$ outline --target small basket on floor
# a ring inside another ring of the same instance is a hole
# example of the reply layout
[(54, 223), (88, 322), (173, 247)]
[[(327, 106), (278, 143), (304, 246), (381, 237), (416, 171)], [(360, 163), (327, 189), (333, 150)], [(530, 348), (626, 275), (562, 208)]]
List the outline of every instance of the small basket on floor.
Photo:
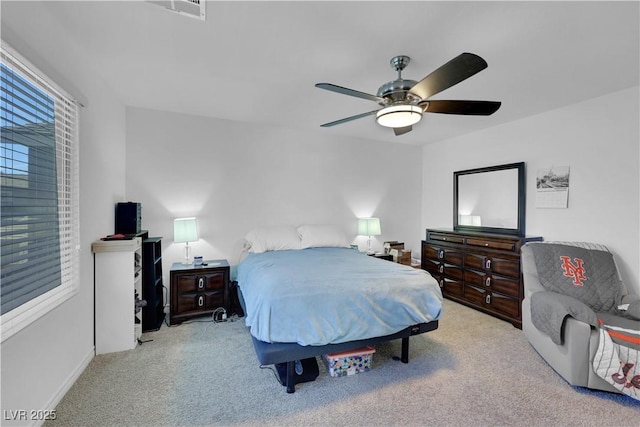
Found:
[(372, 367), (372, 360), (375, 349), (373, 346), (367, 346), (365, 347), (359, 348), (347, 351), (323, 355), (322, 358), (330, 376), (335, 377), (347, 376), (369, 371)]

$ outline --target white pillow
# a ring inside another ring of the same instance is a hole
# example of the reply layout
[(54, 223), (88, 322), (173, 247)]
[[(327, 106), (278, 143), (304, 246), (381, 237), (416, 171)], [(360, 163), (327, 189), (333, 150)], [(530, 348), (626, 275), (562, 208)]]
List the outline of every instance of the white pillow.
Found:
[(291, 226), (273, 226), (269, 227), (261, 227), (251, 230), (245, 237), (251, 246), (250, 252), (256, 253), (260, 253), (268, 251), (287, 250), (301, 249), (301, 241), (295, 228)]
[(302, 225), (297, 228), (297, 230), (301, 240), (301, 247), (302, 249), (314, 247), (350, 247), (350, 246), (345, 234), (342, 229), (334, 225)]

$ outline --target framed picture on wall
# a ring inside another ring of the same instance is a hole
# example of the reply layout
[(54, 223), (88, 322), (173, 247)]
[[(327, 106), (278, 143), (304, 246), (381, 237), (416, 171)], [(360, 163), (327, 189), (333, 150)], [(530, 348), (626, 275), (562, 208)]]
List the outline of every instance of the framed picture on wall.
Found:
[(552, 167), (538, 169), (536, 181), (536, 208), (568, 208), (569, 178), (569, 166), (550, 166)]

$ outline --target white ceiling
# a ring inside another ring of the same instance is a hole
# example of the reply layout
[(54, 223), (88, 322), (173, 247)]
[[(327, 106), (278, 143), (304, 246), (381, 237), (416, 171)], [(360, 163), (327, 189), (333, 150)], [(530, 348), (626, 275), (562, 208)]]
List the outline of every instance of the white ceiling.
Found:
[[(147, 2), (44, 2), (38, 6), (53, 14), (61, 29), (70, 33), (93, 64), (126, 105), (244, 121), (275, 124), (319, 132), (393, 142), (423, 144), (449, 138), (505, 123), (619, 90), (639, 86), (639, 2), (430, 2), (229, 2), (209, 1), (206, 5), (206, 22), (184, 17)], [(401, 53), (413, 58), (402, 76), (417, 81), (462, 52), (477, 53), (489, 63), (488, 69), (437, 95), (433, 99), (501, 100), (503, 106), (492, 116), (482, 117), (429, 114), (408, 134), (396, 138), (390, 129), (379, 127), (372, 116), (330, 128), (319, 128), (320, 124), (378, 108), (373, 102), (314, 88), (316, 82), (327, 82), (374, 94), (380, 85), (397, 77), (388, 60)]]

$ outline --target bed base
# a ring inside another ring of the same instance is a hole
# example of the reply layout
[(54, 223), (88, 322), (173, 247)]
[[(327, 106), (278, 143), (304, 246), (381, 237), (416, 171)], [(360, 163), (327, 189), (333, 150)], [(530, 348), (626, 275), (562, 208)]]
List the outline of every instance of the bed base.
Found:
[(400, 360), (404, 363), (408, 363), (409, 359), (409, 336), (416, 335), (432, 331), (438, 328), (438, 319), (430, 322), (417, 324), (406, 328), (399, 332), (386, 336), (335, 344), (330, 344), (322, 346), (302, 346), (296, 343), (267, 343), (259, 340), (252, 336), (254, 346), (259, 362), (263, 365), (270, 365), (280, 363), (287, 363), (286, 388), (286, 393), (295, 393), (295, 361), (330, 353), (340, 352), (350, 350), (368, 345), (373, 345), (398, 339), (402, 339), (401, 346), (401, 353)]

